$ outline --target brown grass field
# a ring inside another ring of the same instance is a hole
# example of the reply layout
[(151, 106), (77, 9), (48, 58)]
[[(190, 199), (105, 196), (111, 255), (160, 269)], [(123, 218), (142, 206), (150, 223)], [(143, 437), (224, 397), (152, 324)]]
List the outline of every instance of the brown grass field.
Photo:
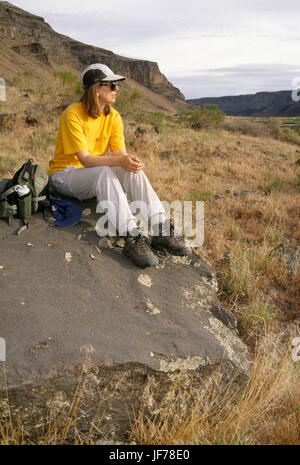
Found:
[[(218, 409), (214, 408), (217, 394), (206, 397), (200, 389), (197, 395), (178, 389), (178, 381), (174, 381), (174, 391), (169, 393), (170, 401), (163, 404), (158, 415), (150, 419), (144, 415), (143, 405), (135, 415), (129, 442), (139, 444), (300, 444), (300, 400), (299, 363), (292, 360), (292, 339), (300, 335), (300, 279), (299, 270), (291, 268), (273, 250), (280, 244), (300, 245), (300, 161), (300, 137), (292, 131), (283, 134), (280, 129), (281, 120), (256, 119), (227, 117), (221, 126), (194, 130), (177, 116), (145, 115), (141, 119), (136, 106), (124, 119), (127, 150), (145, 161), (145, 171), (161, 200), (205, 200), (205, 243), (195, 251), (206, 258), (219, 273), (219, 300), (236, 315), (241, 338), (248, 346), (253, 356), (251, 379), (236, 398), (225, 392), (218, 402)], [(0, 102), (0, 114), (17, 112), (17, 119), (12, 129), (0, 131), (0, 178), (11, 176), (29, 155), (46, 168), (54, 152), (59, 106), (65, 104), (56, 88), (44, 96), (37, 92), (29, 94), (29, 99), (22, 96), (25, 92), (15, 87), (8, 89), (7, 102)], [(40, 444), (62, 444), (69, 429), (74, 426), (74, 443), (89, 444), (90, 436), (76, 435), (76, 412), (81, 384), (79, 383), (65, 425), (59, 428), (58, 422), (51, 420), (45, 427), (45, 434), (40, 437)], [(28, 443), (21, 421), (16, 425), (9, 417), (4, 421), (0, 420), (0, 444), (17, 444)], [(25, 127), (25, 110), (35, 116), (39, 123), (36, 127)], [(176, 150), (180, 153), (168, 160), (162, 159), (160, 153), (168, 150)], [(139, 138), (134, 135), (138, 125), (144, 127), (148, 132)], [(185, 401), (188, 408), (181, 409)]]

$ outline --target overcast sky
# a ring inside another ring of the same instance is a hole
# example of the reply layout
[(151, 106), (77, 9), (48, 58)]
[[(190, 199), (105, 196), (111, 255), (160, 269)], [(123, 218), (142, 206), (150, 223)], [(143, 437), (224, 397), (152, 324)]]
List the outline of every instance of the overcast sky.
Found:
[(285, 2), (281, 0), (115, 0), (111, 1), (89, 0), (45, 0), (41, 2), (34, 0), (12, 0), (11, 3), (30, 12), (44, 17), (46, 22), (55, 30), (82, 42), (105, 48), (124, 56), (149, 60), (157, 62), (162, 73), (189, 98), (235, 95), (270, 90), (285, 90), (293, 88), (292, 80), (300, 82), (300, 30), (298, 22), (300, 15), (300, 0), (292, 0)]

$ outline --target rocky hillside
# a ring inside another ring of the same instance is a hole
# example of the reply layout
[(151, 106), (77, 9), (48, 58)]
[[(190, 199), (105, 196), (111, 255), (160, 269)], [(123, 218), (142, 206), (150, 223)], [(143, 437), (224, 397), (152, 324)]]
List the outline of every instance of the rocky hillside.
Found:
[(23, 73), (27, 69), (32, 69), (35, 75), (45, 82), (52, 76), (54, 70), (69, 70), (77, 74), (86, 66), (94, 62), (103, 62), (113, 69), (129, 78), (127, 84), (133, 80), (149, 90), (160, 96), (160, 101), (155, 102), (158, 109), (173, 110), (185, 107), (183, 94), (169, 82), (160, 71), (157, 63), (144, 60), (140, 60), (123, 57), (115, 54), (111, 51), (82, 43), (56, 32), (40, 17), (16, 7), (8, 2), (2, 1), (0, 5), (0, 74), (6, 81), (8, 86), (12, 84), (13, 77), (19, 72)]
[(231, 96), (191, 99), (187, 100), (187, 102), (201, 106), (208, 104), (217, 104), (222, 111), (231, 116), (243, 116), (288, 117), (300, 116), (300, 103), (292, 101), (291, 91), (285, 90), (287, 91), (269, 92), (259, 92), (254, 94)]

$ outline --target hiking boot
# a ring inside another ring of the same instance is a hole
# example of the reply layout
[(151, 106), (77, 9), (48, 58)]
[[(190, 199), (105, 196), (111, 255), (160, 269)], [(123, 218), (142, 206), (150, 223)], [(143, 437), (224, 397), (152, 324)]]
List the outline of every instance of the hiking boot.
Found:
[(155, 266), (159, 264), (159, 260), (157, 256), (152, 252), (149, 241), (146, 237), (140, 233), (136, 236), (128, 235), (125, 242), (123, 249), (124, 254), (128, 257), (138, 266), (142, 268), (149, 266)]
[(186, 246), (184, 237), (182, 236), (175, 235), (175, 230), (172, 221), (167, 221), (164, 223), (160, 223), (154, 226), (153, 228), (155, 235), (152, 236), (152, 241), (151, 245), (156, 249), (161, 250), (165, 250), (174, 255), (183, 256), (191, 256), (193, 252), (191, 248)]

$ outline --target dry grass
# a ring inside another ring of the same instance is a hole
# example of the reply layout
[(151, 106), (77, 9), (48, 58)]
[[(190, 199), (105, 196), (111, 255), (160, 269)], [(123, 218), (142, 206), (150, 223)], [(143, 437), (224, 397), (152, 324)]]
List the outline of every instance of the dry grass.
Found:
[[(160, 404), (154, 406), (152, 415), (146, 414), (148, 396), (145, 394), (143, 406), (136, 417), (130, 438), (140, 444), (236, 444), (240, 445), (249, 444), (298, 444), (300, 437), (300, 407), (299, 373), (291, 359), (290, 347), (283, 348), (283, 344), (279, 335), (268, 334), (262, 338), (256, 348), (249, 381), (243, 389), (236, 391), (230, 390), (231, 384), (226, 386), (220, 394), (212, 385), (200, 386), (197, 392), (182, 388), (181, 375), (174, 381), (173, 389), (169, 392), (167, 402), (163, 399)], [(189, 405), (189, 410), (182, 407)]]
[[(104, 388), (101, 395), (94, 405), (87, 407), (86, 398), (90, 389), (89, 385), (91, 364), (87, 356), (84, 362), (71, 398), (64, 392), (60, 390), (49, 393), (49, 397), (45, 395), (43, 404), (37, 408), (34, 404), (30, 421), (18, 413), (19, 408), (11, 405), (10, 397), (6, 383), (5, 365), (3, 365), (3, 375), (6, 388), (6, 397), (0, 400), (0, 445), (60, 445), (67, 444), (82, 445), (95, 444), (94, 437), (106, 437), (102, 429), (102, 423), (115, 393), (124, 382), (124, 375), (120, 378), (114, 387), (107, 384)], [(82, 420), (91, 412), (89, 425), (81, 428)]]
[[(220, 389), (220, 376), (219, 372), (200, 385), (195, 383), (192, 375), (187, 376), (184, 372), (173, 375), (173, 383), (163, 397), (159, 395), (160, 387), (150, 378), (140, 393), (141, 403), (139, 410), (129, 413), (131, 432), (128, 438), (128, 444), (180, 444), (242, 445), (269, 444), (299, 444), (300, 436), (300, 375), (297, 365), (291, 358), (291, 340), (297, 333), (276, 331), (272, 330), (257, 338), (250, 378), (242, 387), (234, 386), (234, 378)], [(112, 388), (108, 397), (100, 399), (88, 429), (80, 430), (80, 421), (87, 413), (87, 408), (82, 400), (85, 394), (88, 367), (84, 364), (71, 400), (67, 402), (57, 394), (50, 399), (45, 399), (46, 412), (42, 418), (40, 412), (36, 412), (35, 425), (36, 438), (33, 443), (32, 434), (22, 416), (12, 416), (8, 392), (6, 400), (4, 420), (0, 420), (0, 445), (35, 444), (53, 445), (64, 444), (97, 444), (96, 436), (102, 437), (101, 424), (107, 408), (113, 395)]]
[[(291, 363), (288, 345), (284, 345), (279, 335), (283, 326), (296, 325), (300, 316), (300, 276), (291, 276), (273, 254), (274, 248), (280, 243), (300, 245), (299, 211), (300, 197), (300, 168), (294, 163), (300, 158), (298, 145), (273, 139), (267, 130), (260, 132), (256, 121), (251, 135), (221, 129), (196, 131), (182, 126), (176, 121), (162, 121), (159, 135), (148, 125), (148, 134), (137, 139), (134, 134), (137, 124), (129, 120), (124, 122), (128, 151), (138, 155), (146, 164), (145, 170), (161, 200), (205, 200), (205, 243), (197, 252), (209, 260), (220, 275), (219, 296), (223, 304), (235, 313), (242, 336), (255, 356), (251, 381), (237, 400), (224, 395), (220, 409), (212, 413), (213, 397), (207, 406), (199, 391), (197, 401), (203, 408), (192, 407), (185, 417), (177, 422), (177, 400), (188, 394), (178, 391), (179, 398), (166, 407), (165, 413), (146, 419), (142, 408), (132, 429), (132, 437), (139, 443), (162, 443), (257, 444), (295, 444), (299, 442), (299, 390), (296, 386), (296, 367)], [(57, 122), (54, 109), (38, 114), (39, 126), (34, 128), (24, 126), (23, 106), (20, 111), (14, 131), (0, 132), (0, 177), (6, 177), (14, 173), (29, 155), (46, 168), (54, 151)], [(12, 425), (10, 421), (0, 429), (3, 443), (23, 441), (22, 428), (17, 436), (12, 437)], [(64, 434), (60, 428), (59, 438), (50, 423), (44, 426), (51, 429), (40, 437), (51, 442), (63, 440)], [(161, 159), (160, 152), (176, 149), (181, 155), (168, 160)], [(38, 96), (31, 96), (32, 101), (38, 102)], [(6, 103), (4, 112), (10, 112)], [(76, 400), (72, 410), (76, 412)]]

